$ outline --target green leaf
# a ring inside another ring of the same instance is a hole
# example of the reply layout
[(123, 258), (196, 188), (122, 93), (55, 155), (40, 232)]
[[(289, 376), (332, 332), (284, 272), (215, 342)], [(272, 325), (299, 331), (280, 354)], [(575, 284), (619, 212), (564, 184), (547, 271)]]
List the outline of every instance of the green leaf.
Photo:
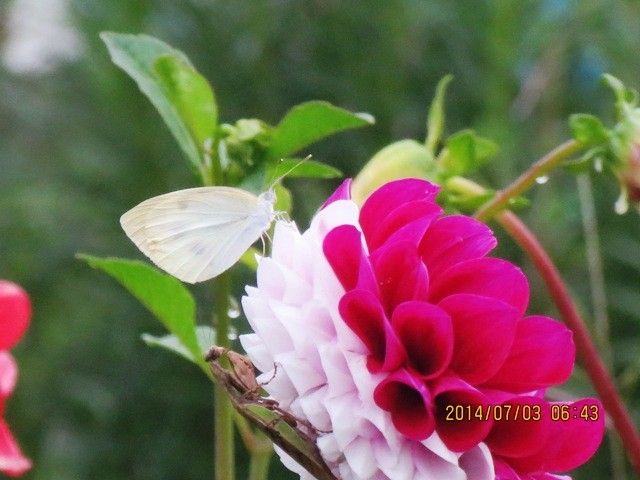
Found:
[(215, 332), (213, 328), (209, 326), (198, 326), (196, 329), (196, 335), (199, 347), (199, 355), (194, 356), (175, 335), (171, 334), (160, 336), (156, 336), (146, 333), (141, 336), (142, 340), (150, 347), (158, 347), (166, 349), (181, 356), (199, 366), (203, 362), (204, 356), (210, 347), (215, 344)]
[(446, 177), (459, 176), (464, 175), (475, 170), (485, 163), (488, 159), (496, 154), (498, 150), (498, 146), (490, 140), (479, 136), (472, 130), (463, 130), (451, 136), (447, 139), (446, 146), (441, 153), (438, 160), (443, 173)]
[(476, 195), (466, 194), (458, 194), (453, 192), (445, 191), (443, 201), (446, 205), (462, 212), (473, 212), (495, 196), (495, 191), (491, 190), (484, 193)]
[(201, 75), (188, 63), (173, 55), (166, 55), (157, 59), (154, 65), (155, 72), (168, 97), (179, 113), (181, 118), (189, 130), (199, 150), (203, 152), (205, 141), (213, 139), (217, 127), (218, 117), (217, 107), (213, 90), (206, 79)]
[(292, 197), (290, 191), (280, 183), (278, 183), (274, 186), (274, 190), (276, 195), (276, 202), (274, 206), (274, 209), (279, 212), (284, 212), (291, 213), (292, 205)]
[(293, 107), (284, 117), (276, 127), (273, 132), (270, 145), (267, 151), (267, 159), (272, 161), (285, 158), (305, 147), (323, 138), (344, 130), (361, 127), (373, 124), (374, 120), (371, 115), (363, 113), (353, 113), (323, 101), (311, 101)]
[(246, 266), (253, 270), (257, 270), (258, 263), (255, 255), (261, 255), (261, 253), (253, 247), (250, 247), (241, 257), (239, 261)]
[(607, 129), (599, 118), (593, 115), (587, 114), (574, 114), (569, 117), (569, 122), (573, 137), (579, 142), (588, 146), (602, 144), (607, 142), (609, 137)]
[[(92, 267), (106, 273), (115, 279), (135, 297), (164, 324), (168, 331), (176, 337), (192, 358), (198, 358), (202, 352), (196, 335), (195, 312), (195, 302), (189, 290), (178, 280), (143, 262), (116, 258), (100, 258), (87, 255), (78, 255), (79, 258), (85, 261)], [(203, 360), (202, 365), (208, 370)]]
[(109, 51), (112, 61), (127, 73), (137, 84), (140, 89), (148, 98), (158, 111), (191, 163), (199, 169), (201, 163), (200, 146), (193, 137), (189, 128), (182, 117), (179, 108), (174, 103), (165, 89), (164, 81), (159, 78), (154, 68), (157, 60), (161, 57), (170, 56), (186, 65), (190, 65), (188, 58), (181, 52), (171, 47), (158, 39), (145, 35), (138, 35), (103, 32), (101, 36)]
[(326, 164), (312, 160), (292, 159), (284, 159), (276, 164), (272, 178), (279, 178), (283, 176), (294, 178), (319, 178), (324, 179), (339, 178), (343, 176), (342, 172), (336, 168)]
[(637, 91), (626, 87), (622, 81), (610, 74), (604, 74), (602, 78), (603, 82), (612, 90), (616, 99), (616, 107), (620, 115), (625, 111), (625, 106), (632, 107), (638, 106), (637, 105), (639, 97)]
[(610, 163), (608, 159), (609, 155), (607, 146), (598, 146), (588, 149), (583, 155), (577, 159), (565, 161), (562, 165), (562, 167), (572, 174), (580, 174), (588, 172), (593, 168), (598, 172), (600, 172)]
[(453, 79), (453, 75), (449, 74), (441, 79), (436, 87), (435, 95), (429, 110), (427, 122), (427, 137), (425, 143), (426, 146), (433, 156), (435, 156), (435, 151), (444, 131), (445, 121), (444, 103), (446, 91), (448, 86)]

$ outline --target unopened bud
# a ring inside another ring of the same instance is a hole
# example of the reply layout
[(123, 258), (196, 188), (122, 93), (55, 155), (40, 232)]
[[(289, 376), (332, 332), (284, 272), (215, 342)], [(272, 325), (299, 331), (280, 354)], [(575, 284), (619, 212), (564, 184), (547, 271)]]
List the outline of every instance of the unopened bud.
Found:
[(413, 177), (434, 180), (436, 169), (435, 163), (432, 155), (424, 145), (414, 140), (406, 139), (391, 144), (378, 151), (368, 162), (353, 181), (351, 189), (352, 199), (361, 205), (371, 193), (384, 184), (392, 180)]

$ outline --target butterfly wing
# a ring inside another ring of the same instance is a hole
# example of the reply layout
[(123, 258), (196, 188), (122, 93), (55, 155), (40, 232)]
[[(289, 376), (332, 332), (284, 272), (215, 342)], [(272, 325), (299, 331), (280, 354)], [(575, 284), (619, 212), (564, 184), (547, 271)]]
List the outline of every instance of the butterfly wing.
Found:
[(162, 269), (186, 282), (195, 283), (215, 277), (233, 265), (270, 225), (273, 215), (272, 204), (246, 191), (228, 187), (201, 187), (176, 191), (148, 199), (127, 212), (121, 218), (121, 224), (126, 234), (146, 256)]

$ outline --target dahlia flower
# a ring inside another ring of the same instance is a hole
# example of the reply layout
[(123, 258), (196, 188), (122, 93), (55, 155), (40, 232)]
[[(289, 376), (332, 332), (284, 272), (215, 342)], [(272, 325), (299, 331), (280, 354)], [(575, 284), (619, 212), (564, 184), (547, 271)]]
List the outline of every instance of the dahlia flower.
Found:
[[(256, 287), (249, 287), (241, 305), (254, 332), (240, 337), (243, 347), (259, 371), (265, 390), (285, 409), (314, 427), (320, 453), (335, 475), (344, 480), (387, 479), (548, 480), (585, 462), (597, 449), (604, 431), (604, 412), (595, 398), (564, 405), (544, 400), (544, 390), (569, 378), (576, 357), (571, 332), (558, 321), (542, 316), (525, 316), (529, 298), (528, 281), (519, 269), (505, 260), (486, 256), (497, 245), (490, 228), (471, 218), (458, 215), (445, 216), (435, 200), (439, 187), (423, 180), (405, 179), (384, 184), (360, 207), (350, 199), (348, 180), (327, 201), (303, 234), (292, 223), (278, 221), (274, 231), (272, 255), (259, 260)], [(285, 453), (279, 452), (284, 464), (305, 479), (311, 477)], [(530, 414), (505, 418), (505, 411)], [(455, 410), (461, 418), (449, 418)]]
[(17, 380), (18, 371), (14, 359), (7, 350), (13, 347), (21, 338), (29, 324), (31, 312), (31, 306), (27, 295), (19, 286), (7, 281), (0, 280), (0, 473), (11, 476), (20, 476), (31, 468), (31, 463), (21, 452), (4, 419), (4, 408), (6, 399), (12, 394)]

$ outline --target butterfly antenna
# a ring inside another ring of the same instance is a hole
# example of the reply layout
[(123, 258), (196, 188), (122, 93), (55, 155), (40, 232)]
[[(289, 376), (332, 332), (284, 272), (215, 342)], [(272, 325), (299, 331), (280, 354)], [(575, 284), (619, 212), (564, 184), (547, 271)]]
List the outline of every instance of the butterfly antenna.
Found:
[(283, 221), (289, 223), (291, 222), (291, 219), (287, 211), (279, 211), (275, 213), (275, 217), (276, 221)]
[[(270, 188), (274, 188), (274, 186), (282, 180), (301, 165), (312, 158), (312, 157), (311, 153), (309, 155), (299, 161), (294, 165), (287, 170), (286, 172), (274, 179), (271, 183)], [(280, 160), (283, 161), (284, 159)]]

